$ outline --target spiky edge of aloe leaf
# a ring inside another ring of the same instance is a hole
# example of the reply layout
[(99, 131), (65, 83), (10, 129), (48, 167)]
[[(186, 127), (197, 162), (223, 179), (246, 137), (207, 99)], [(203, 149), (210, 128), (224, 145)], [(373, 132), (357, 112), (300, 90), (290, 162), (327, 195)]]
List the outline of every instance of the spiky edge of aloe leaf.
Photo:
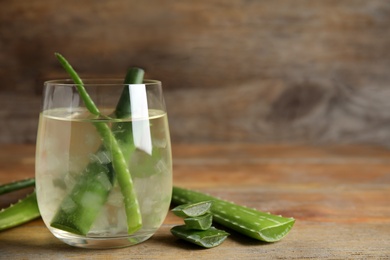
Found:
[(40, 213), (38, 207), (35, 191), (24, 198), (20, 200), (16, 203), (0, 211), (0, 231), (14, 227), (22, 224), (32, 220), (40, 216)]
[(288, 234), (295, 222), (295, 218), (287, 218), (266, 213), (230, 202), (199, 192), (174, 186), (173, 189), (172, 202), (178, 204), (199, 202), (207, 200), (213, 201), (211, 212), (213, 215), (213, 220), (218, 223), (250, 237), (259, 240), (267, 242), (277, 242)]

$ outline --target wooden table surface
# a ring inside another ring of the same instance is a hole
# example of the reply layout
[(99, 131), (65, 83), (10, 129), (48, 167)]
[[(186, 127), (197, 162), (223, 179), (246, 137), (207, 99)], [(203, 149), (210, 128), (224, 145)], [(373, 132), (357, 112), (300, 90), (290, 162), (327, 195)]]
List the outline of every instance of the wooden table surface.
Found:
[[(267, 244), (250, 239), (232, 232), (230, 237), (220, 246), (212, 249), (202, 249), (173, 237), (169, 231), (172, 226), (181, 224), (182, 220), (169, 213), (163, 225), (152, 238), (136, 246), (110, 250), (95, 250), (74, 248), (64, 244), (51, 235), (40, 218), (21, 226), (0, 232), (0, 259), (83, 259), (259, 259), (263, 258), (294, 259), (310, 258), (353, 259), (385, 259), (390, 257), (390, 151), (382, 147), (368, 146), (324, 146), (320, 147), (275, 145), (232, 144), (188, 145), (173, 145), (174, 167), (174, 185), (201, 190), (238, 203), (276, 214), (296, 218), (296, 224), (287, 236), (279, 242)], [(0, 183), (34, 176), (34, 145), (1, 145), (0, 150)], [(4, 207), (29, 191), (24, 191), (0, 196), (0, 206)]]

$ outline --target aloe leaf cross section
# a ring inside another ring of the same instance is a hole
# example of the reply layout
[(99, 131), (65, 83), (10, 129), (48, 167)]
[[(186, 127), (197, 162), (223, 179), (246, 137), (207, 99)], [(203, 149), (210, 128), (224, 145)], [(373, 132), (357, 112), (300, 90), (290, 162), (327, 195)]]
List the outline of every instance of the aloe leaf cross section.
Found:
[[(86, 235), (90, 229), (107, 199), (111, 188), (116, 178), (123, 196), (127, 221), (127, 230), (130, 235), (142, 227), (142, 219), (137, 198), (130, 173), (125, 160), (134, 148), (131, 126), (121, 129), (123, 131), (115, 131), (115, 129), (122, 127), (120, 122), (115, 123), (111, 130), (105, 122), (95, 122), (94, 125), (101, 137), (103, 144), (96, 153), (110, 153), (112, 160), (108, 162), (104, 163), (98, 161), (90, 161), (82, 173), (77, 183), (69, 194), (65, 197), (57, 211), (50, 226), (73, 233), (82, 235)], [(56, 57), (75, 83), (78, 91), (84, 103), (91, 114), (100, 116), (100, 112), (88, 94), (84, 87), (81, 79), (68, 62), (62, 55), (56, 53)], [(125, 86), (115, 111), (114, 113), (117, 118), (123, 118), (130, 117), (130, 98), (127, 85)], [(143, 69), (133, 68), (128, 71), (124, 84), (138, 84), (142, 83), (144, 73)], [(85, 203), (85, 196), (93, 197), (94, 203)], [(111, 183), (111, 187), (107, 187), (107, 180)], [(69, 209), (68, 204), (72, 205), (71, 211)]]

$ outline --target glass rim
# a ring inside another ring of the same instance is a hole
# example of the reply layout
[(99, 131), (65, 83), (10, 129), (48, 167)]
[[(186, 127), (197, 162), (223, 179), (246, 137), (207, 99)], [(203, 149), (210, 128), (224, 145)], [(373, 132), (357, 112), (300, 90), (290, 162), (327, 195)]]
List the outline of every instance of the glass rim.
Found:
[(133, 83), (128, 84), (124, 84), (123, 79), (117, 78), (89, 78), (83, 79), (83, 84), (78, 84), (73, 81), (74, 80), (67, 78), (69, 79), (58, 79), (48, 80), (44, 82), (44, 85), (52, 85), (71, 86), (75, 86), (79, 85), (88, 86), (100, 86), (121, 85), (135, 85), (140, 84), (148, 86), (153, 85), (157, 85), (155, 84), (161, 85), (161, 81), (157, 80), (149, 79), (144, 79), (142, 83), (132, 84)]

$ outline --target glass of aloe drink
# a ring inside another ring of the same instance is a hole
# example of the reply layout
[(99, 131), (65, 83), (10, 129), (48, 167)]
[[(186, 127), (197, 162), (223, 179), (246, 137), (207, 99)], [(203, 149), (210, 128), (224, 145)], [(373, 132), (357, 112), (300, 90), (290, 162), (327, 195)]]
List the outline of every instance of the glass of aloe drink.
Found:
[(99, 79), (76, 82), (72, 80), (53, 80), (44, 83), (43, 107), (39, 119), (36, 154), (36, 189), (39, 208), (43, 221), (55, 237), (72, 246), (88, 248), (113, 248), (129, 246), (145, 241), (153, 235), (163, 222), (169, 209), (172, 191), (172, 165), (171, 148), (167, 115), (160, 81), (138, 79), (138, 80), (128, 81), (112, 79), (108, 80)]

